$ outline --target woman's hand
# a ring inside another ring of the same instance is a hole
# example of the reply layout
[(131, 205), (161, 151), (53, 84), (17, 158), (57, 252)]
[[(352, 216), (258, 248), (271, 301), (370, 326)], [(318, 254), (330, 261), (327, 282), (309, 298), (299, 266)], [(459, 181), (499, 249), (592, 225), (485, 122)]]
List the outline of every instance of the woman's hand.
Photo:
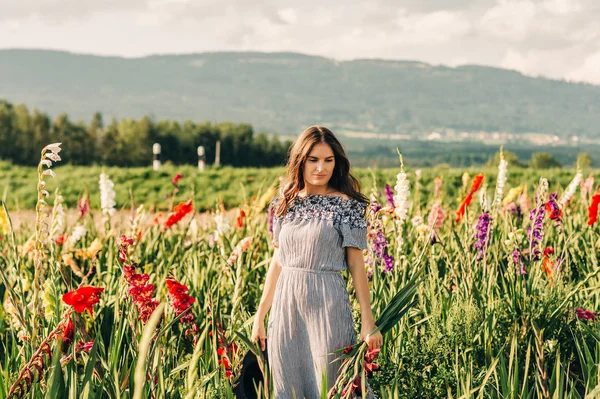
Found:
[(379, 349), (382, 345), (383, 338), (381, 332), (379, 331), (374, 334), (370, 334), (378, 327), (373, 323), (363, 323), (361, 329), (360, 336), (360, 340), (365, 341), (368, 345), (369, 350)]
[(260, 347), (263, 352), (266, 348), (266, 333), (264, 325), (264, 318), (255, 317), (252, 331), (251, 340), (254, 344), (260, 340)]

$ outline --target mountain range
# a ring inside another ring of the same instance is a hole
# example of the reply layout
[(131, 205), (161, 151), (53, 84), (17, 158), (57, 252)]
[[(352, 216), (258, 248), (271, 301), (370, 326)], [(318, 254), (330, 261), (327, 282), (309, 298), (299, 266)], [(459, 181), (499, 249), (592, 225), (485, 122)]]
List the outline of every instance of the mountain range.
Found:
[(73, 119), (90, 120), (94, 112), (101, 112), (105, 118), (139, 118), (147, 114), (156, 119), (247, 122), (257, 130), (292, 137), (309, 125), (318, 124), (330, 127), (336, 131), (368, 137), (376, 133), (418, 138), (434, 132), (503, 132), (517, 135), (539, 133), (566, 138), (574, 136), (600, 139), (600, 86), (526, 76), (516, 71), (473, 65), (454, 67), (430, 65), (422, 62), (369, 59), (342, 61), (295, 53), (226, 52), (177, 55), (157, 55), (140, 58), (126, 58), (76, 54), (58, 51), (13, 49), (0, 51), (0, 97), (13, 103), (22, 103), (53, 115), (66, 113)]

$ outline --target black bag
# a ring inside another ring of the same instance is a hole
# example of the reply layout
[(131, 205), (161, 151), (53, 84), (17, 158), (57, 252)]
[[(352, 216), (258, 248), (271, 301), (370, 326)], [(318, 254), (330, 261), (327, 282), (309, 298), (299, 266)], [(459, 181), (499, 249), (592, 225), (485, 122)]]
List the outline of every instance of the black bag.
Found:
[[(235, 397), (241, 399), (257, 399), (257, 395), (254, 386), (258, 386), (261, 381), (264, 385), (263, 375), (256, 356), (252, 351), (248, 350), (243, 359), (240, 376), (236, 383), (234, 390)], [(266, 362), (268, 364), (267, 350), (262, 352)]]

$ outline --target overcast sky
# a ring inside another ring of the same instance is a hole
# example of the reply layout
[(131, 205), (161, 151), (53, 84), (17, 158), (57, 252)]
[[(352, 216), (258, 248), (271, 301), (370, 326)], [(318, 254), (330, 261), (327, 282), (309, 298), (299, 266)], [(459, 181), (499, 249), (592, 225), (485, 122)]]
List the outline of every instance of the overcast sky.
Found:
[(67, 50), (75, 52), (133, 57), (159, 53), (181, 53), (238, 50), (277, 51), (294, 51), (337, 59), (374, 58), (417, 60), (444, 65), (480, 64), (514, 69), (530, 74), (600, 84), (600, 0), (370, 0), (366, 1), (340, 0), (71, 0), (0, 0), (0, 48), (35, 48)]

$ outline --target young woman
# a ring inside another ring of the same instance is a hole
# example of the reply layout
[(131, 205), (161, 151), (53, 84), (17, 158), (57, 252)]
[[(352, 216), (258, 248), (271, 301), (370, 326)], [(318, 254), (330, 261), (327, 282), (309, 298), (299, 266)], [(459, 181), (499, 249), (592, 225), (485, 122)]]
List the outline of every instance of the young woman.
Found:
[[(357, 343), (348, 292), (340, 272), (348, 268), (351, 274), (361, 312), (361, 326), (360, 339), (366, 341), (370, 349), (380, 348), (382, 341), (381, 333), (370, 334), (376, 329), (370, 303), (370, 296), (362, 251), (367, 248), (367, 226), (364, 213), (369, 200), (360, 193), (359, 183), (350, 173), (350, 164), (343, 148), (331, 131), (323, 127), (313, 126), (304, 131), (295, 142), (290, 152), (286, 185), (280, 195), (271, 202), (275, 209), (273, 232), (274, 255), (266, 277), (265, 286), (253, 325), (252, 342), (260, 342), (263, 351), (266, 343), (275, 399), (302, 398), (315, 399), (320, 398), (324, 375), (326, 374), (328, 391), (338, 376), (339, 361), (332, 362), (335, 358), (332, 351)], [(269, 308), (268, 336), (265, 331), (264, 320)], [(369, 397), (374, 397), (369, 389)]]

